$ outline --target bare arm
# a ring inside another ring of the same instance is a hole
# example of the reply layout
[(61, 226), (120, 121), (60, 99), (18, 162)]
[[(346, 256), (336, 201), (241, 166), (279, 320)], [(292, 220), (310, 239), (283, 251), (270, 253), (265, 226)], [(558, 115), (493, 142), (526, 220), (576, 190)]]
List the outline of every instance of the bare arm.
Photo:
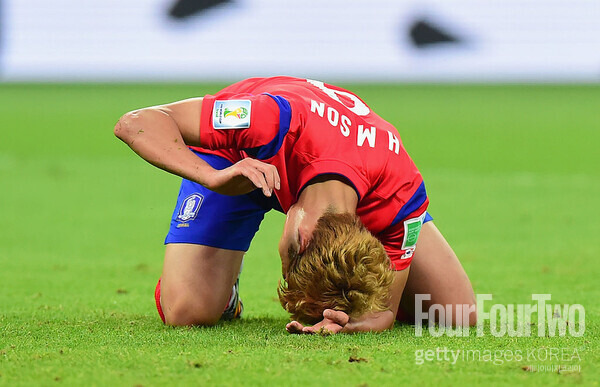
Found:
[(141, 157), (156, 167), (200, 184), (216, 192), (231, 195), (247, 193), (258, 187), (263, 189), (264, 195), (271, 196), (273, 189), (279, 189), (279, 176), (274, 166), (252, 159), (245, 159), (224, 170), (216, 170), (192, 152), (187, 145), (200, 146), (200, 116), (202, 108), (202, 98), (193, 98), (169, 104), (146, 108), (126, 113), (116, 124), (114, 130), (115, 135), (124, 142)]
[(323, 333), (331, 334), (340, 333), (350, 333), (376, 331), (383, 331), (389, 329), (393, 326), (398, 309), (403, 290), (405, 286), (408, 277), (409, 269), (394, 272), (394, 281), (390, 289), (390, 296), (389, 309), (381, 312), (370, 312), (356, 319), (350, 318), (345, 312), (326, 309), (323, 313), (324, 320), (310, 327), (305, 327), (297, 321), (290, 322), (286, 327), (287, 331), (291, 333), (302, 333), (306, 334)]

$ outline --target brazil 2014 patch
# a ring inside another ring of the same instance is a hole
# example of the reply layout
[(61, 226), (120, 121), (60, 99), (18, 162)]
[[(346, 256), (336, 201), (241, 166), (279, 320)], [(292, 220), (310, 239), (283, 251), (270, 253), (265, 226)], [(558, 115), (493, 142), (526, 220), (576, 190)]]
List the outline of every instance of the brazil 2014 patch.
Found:
[(214, 102), (212, 122), (215, 129), (241, 129), (250, 127), (251, 109), (251, 100), (217, 100)]
[(404, 259), (411, 258), (414, 253), (418, 239), (426, 214), (427, 213), (423, 213), (422, 215), (416, 218), (412, 218), (404, 221), (404, 236), (402, 248), (405, 252), (401, 258)]
[(180, 208), (176, 219), (180, 222), (187, 222), (196, 218), (197, 215), (204, 199), (203, 195), (195, 193), (186, 197), (183, 201)]

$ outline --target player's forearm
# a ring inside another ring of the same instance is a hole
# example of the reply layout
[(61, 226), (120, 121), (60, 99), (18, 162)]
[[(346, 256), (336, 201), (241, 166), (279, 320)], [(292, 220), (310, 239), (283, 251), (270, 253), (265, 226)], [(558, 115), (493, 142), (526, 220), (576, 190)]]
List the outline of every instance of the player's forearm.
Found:
[(125, 114), (117, 123), (114, 129), (115, 135), (124, 142), (141, 157), (153, 165), (166, 171), (207, 186), (208, 179), (215, 170), (200, 158), (195, 156), (186, 145), (178, 127), (174, 120), (164, 111), (154, 108), (149, 108)]
[(355, 332), (380, 331), (390, 329), (394, 323), (403, 291), (406, 284), (409, 272), (409, 268), (402, 271), (394, 271), (394, 280), (390, 288), (389, 309), (381, 312), (370, 312), (356, 319), (352, 319), (343, 330), (348, 333)]
[(344, 328), (342, 332), (346, 333), (369, 332), (380, 332), (389, 329), (393, 326), (395, 319), (393, 312), (389, 310), (379, 312), (372, 312), (357, 319), (351, 319), (349, 323)]

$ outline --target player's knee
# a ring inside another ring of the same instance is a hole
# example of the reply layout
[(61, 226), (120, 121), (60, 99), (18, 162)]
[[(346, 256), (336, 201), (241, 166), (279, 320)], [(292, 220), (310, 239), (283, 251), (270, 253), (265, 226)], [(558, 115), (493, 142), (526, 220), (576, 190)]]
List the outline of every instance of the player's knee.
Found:
[(463, 299), (455, 303), (454, 309), (456, 312), (453, 317), (453, 326), (474, 327), (477, 323), (477, 306), (475, 297), (472, 291), (470, 291), (461, 298)]
[(476, 326), (477, 324), (478, 317), (477, 314), (478, 313), (476, 304), (473, 304), (473, 310), (474, 310), (469, 316), (469, 326), (472, 327)]
[(455, 326), (472, 327), (477, 325), (477, 304), (475, 295), (469, 283), (468, 287), (465, 286), (454, 301), (454, 308), (455, 312), (453, 318), (453, 325)]
[(475, 295), (473, 291), (471, 289), (470, 295), (469, 312), (470, 310), (468, 321), (470, 327), (476, 326), (477, 325), (478, 315), (477, 304)]
[(477, 306), (474, 297), (464, 296), (466, 297), (456, 298), (452, 301), (438, 304), (436, 305), (443, 307), (443, 312), (438, 314), (432, 311), (432, 309), (429, 310), (429, 317), (434, 317), (436, 323), (442, 325), (458, 327), (472, 327), (477, 325)]
[(213, 326), (218, 322), (222, 314), (222, 310), (212, 308), (205, 303), (181, 297), (171, 302), (168, 306), (163, 304), (163, 309), (165, 317), (165, 324), (173, 326)]
[(460, 308), (457, 308), (457, 312), (454, 318), (453, 325), (456, 326), (468, 327), (472, 327), (476, 326), (477, 322), (477, 305), (474, 303), (466, 303), (462, 304)]

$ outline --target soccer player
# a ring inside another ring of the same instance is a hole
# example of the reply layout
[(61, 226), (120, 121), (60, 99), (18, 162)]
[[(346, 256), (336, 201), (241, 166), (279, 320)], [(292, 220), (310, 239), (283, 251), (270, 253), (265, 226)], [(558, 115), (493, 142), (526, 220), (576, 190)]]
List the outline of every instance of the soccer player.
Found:
[[(376, 114), (357, 96), (346, 90), (318, 81), (288, 77), (246, 79), (227, 87), (216, 94), (138, 110), (125, 114), (115, 126), (115, 134), (150, 164), (184, 178), (167, 237), (163, 272), (156, 291), (157, 307), (164, 322), (170, 325), (213, 325), (221, 318), (238, 317), (242, 307), (238, 296), (237, 281), (243, 257), (265, 213), (274, 207), (288, 214), (279, 246), (284, 280), (278, 289), (281, 304), (296, 319), (285, 327), (292, 333), (379, 331), (391, 328), (396, 317), (411, 318), (416, 294), (428, 294), (431, 298), (423, 304), (425, 309), (432, 304), (475, 306), (474, 294), (469, 280), (455, 254), (426, 212), (428, 201), (422, 176), (405, 150), (395, 128)], [(452, 324), (473, 325), (477, 315), (473, 311), (465, 321), (453, 313)]]

